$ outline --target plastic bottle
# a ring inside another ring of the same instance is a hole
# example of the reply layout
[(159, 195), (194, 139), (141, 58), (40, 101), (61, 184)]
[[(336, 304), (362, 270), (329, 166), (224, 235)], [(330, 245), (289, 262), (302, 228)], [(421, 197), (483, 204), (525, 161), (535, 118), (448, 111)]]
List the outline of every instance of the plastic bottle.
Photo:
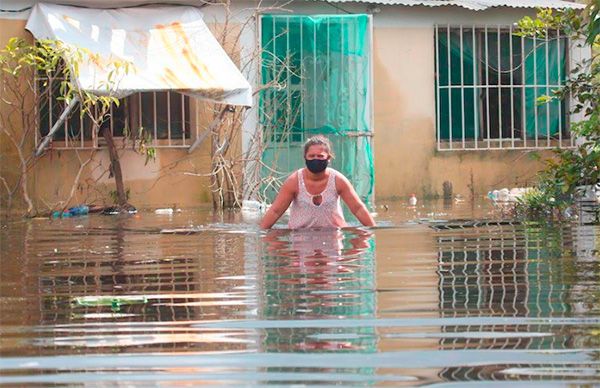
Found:
[(509, 199), (509, 190), (506, 188), (504, 188), (498, 191), (497, 200), (501, 202), (507, 202)]
[(89, 212), (89, 207), (85, 205), (82, 205), (74, 207), (68, 209), (68, 211), (72, 216), (76, 216), (87, 215)]
[(251, 200), (243, 200), (242, 203), (242, 209), (243, 211), (252, 212), (256, 212), (261, 213), (265, 212), (266, 208), (265, 204), (257, 201)]
[(415, 194), (413, 193), (409, 199), (409, 205), (412, 206), (416, 206), (417, 202), (417, 199)]
[(72, 215), (68, 210), (63, 212), (59, 211), (56, 211), (52, 213), (52, 218), (68, 218), (72, 217)]

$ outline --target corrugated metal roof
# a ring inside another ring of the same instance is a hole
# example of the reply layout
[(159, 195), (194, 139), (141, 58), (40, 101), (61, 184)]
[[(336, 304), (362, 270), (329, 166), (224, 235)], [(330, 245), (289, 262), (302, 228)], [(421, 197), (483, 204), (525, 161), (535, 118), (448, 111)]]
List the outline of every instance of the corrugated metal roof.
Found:
[(527, 8), (545, 8), (562, 9), (566, 8), (581, 9), (586, 5), (569, 1), (555, 0), (327, 0), (327, 2), (334, 3), (352, 3), (350, 2), (383, 5), (423, 6), (428, 6), (432, 7), (453, 5), (477, 11), (483, 10), (494, 7)]

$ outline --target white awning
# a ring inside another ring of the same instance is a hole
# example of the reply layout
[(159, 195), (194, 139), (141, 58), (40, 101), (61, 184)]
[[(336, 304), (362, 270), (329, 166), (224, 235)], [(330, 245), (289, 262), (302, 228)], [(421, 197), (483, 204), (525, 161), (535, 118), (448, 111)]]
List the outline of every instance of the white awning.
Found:
[(113, 87), (115, 96), (121, 97), (138, 92), (174, 90), (196, 97), (226, 104), (252, 106), (252, 93), (250, 85), (211, 33), (203, 20), (203, 15), (198, 8), (187, 6), (143, 7), (116, 9), (93, 9), (41, 3), (33, 8), (26, 27), (37, 39), (48, 39), (59, 40), (70, 46), (87, 49), (93, 54), (92, 59), (81, 64), (76, 82), (80, 89), (97, 94), (107, 94), (108, 64), (123, 60), (131, 64), (130, 72), (119, 78)]

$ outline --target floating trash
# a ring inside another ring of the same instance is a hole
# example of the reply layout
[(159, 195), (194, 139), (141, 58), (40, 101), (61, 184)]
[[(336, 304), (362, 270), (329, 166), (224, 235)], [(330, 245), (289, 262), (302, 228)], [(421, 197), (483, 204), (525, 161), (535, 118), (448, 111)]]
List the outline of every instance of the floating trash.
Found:
[(115, 308), (123, 305), (144, 304), (148, 302), (147, 297), (143, 296), (87, 296), (83, 297), (78, 297), (73, 299), (74, 303), (80, 306), (90, 307), (105, 306), (109, 306)]

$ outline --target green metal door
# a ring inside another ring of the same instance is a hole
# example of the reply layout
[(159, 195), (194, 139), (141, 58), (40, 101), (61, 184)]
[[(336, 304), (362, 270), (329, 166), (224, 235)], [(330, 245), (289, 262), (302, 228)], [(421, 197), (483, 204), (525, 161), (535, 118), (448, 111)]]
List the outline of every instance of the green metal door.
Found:
[(336, 157), (331, 166), (341, 172), (350, 179), (362, 199), (367, 203), (371, 204), (374, 182), (372, 140), (371, 77), (371, 18), (367, 15), (263, 15), (261, 19), (262, 73), (262, 85), (260, 95), (259, 116), (264, 146), (262, 150), (262, 194), (268, 201), (272, 201), (277, 192), (277, 185), (273, 184), (293, 171), (303, 166), (303, 142), (311, 136), (318, 134), (324, 134), (331, 140)]

